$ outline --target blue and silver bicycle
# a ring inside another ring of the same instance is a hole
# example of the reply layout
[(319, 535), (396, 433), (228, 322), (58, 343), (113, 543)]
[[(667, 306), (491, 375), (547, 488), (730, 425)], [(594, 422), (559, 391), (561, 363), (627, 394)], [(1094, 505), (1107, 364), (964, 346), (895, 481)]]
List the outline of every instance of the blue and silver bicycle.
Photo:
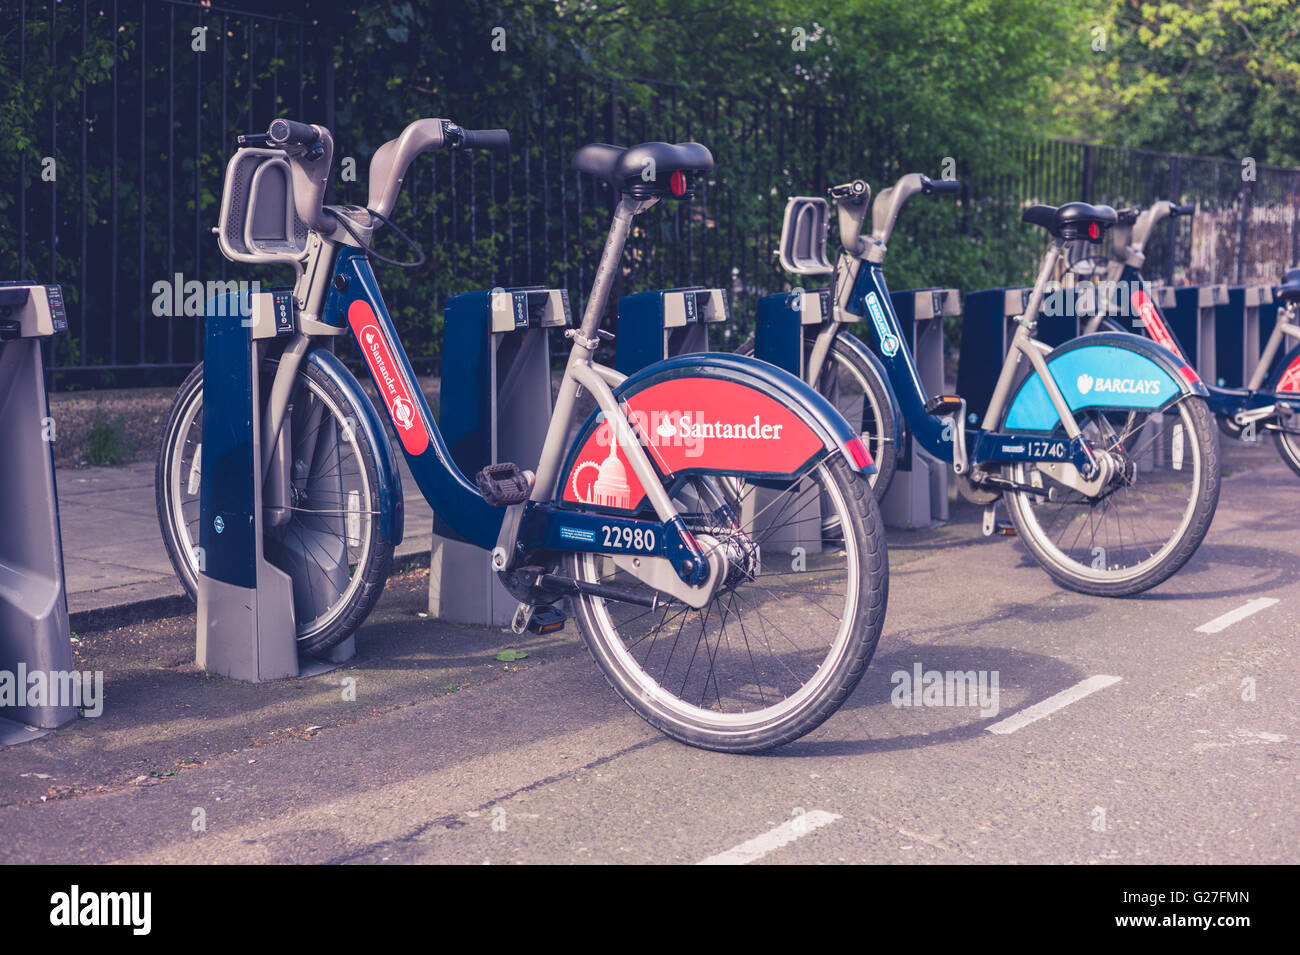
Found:
[[(1047, 230), (1052, 237), (980, 428), (971, 427), (960, 395), (927, 395), (888, 293), (883, 271), (888, 242), (903, 204), (913, 195), (957, 192), (956, 181), (936, 181), (915, 173), (906, 175), (871, 201), (868, 185), (859, 179), (830, 190), (837, 208), (841, 248), (830, 299), (836, 315), (808, 345), (805, 381), (821, 383), (827, 365), (858, 368), (862, 385), (837, 404), (848, 419), (874, 423), (864, 443), (895, 443), (901, 433), (887, 406), (894, 403), (913, 439), (928, 455), (952, 465), (964, 497), (986, 506), (985, 530), (994, 525), (994, 507), (1002, 499), (1028, 552), (1062, 586), (1089, 594), (1119, 596), (1139, 593), (1167, 579), (1191, 557), (1209, 529), (1219, 494), (1218, 438), (1206, 405), (1207, 388), (1184, 360), (1145, 338), (1117, 332), (1075, 339), (1054, 349), (1035, 338), (1037, 319), (1050, 280), (1067, 243), (1098, 240), (1117, 221), (1114, 209), (1077, 202), (1058, 207), (1034, 206), (1024, 212), (1024, 221)], [(864, 360), (867, 349), (847, 329), (855, 324), (866, 329), (873, 361)], [(872, 232), (862, 235), (867, 208), (872, 209)]]
[[(1273, 328), (1242, 388), (1223, 387), (1208, 382), (1208, 405), (1224, 433), (1236, 439), (1253, 440), (1260, 432), (1274, 434), (1279, 455), (1296, 474), (1300, 476), (1300, 269), (1291, 269), (1272, 291), (1280, 306)], [(1131, 330), (1144, 335), (1181, 357), (1187, 353), (1142, 277), (1146, 244), (1155, 225), (1167, 218), (1191, 215), (1195, 206), (1159, 201), (1146, 208), (1121, 209), (1113, 236), (1114, 256), (1110, 259), (1096, 299), (1099, 305), (1084, 327), (1084, 332)], [(1087, 259), (1071, 264), (1071, 269), (1090, 274), (1097, 271), (1095, 262)]]
[[(245, 137), (229, 168), (218, 235), (223, 254), (238, 261), (287, 264), (295, 268), (289, 335), (260, 340), (264, 555), (292, 579), (299, 646), (317, 652), (343, 641), (366, 618), (382, 591), (402, 529), (402, 486), (380, 414), (335, 353), (335, 343), (349, 336), (356, 342), (419, 490), (454, 533), (477, 546), (519, 604), (514, 626), (522, 631), (535, 607), (568, 597), (588, 649), (613, 687), (642, 718), (681, 741), (718, 750), (752, 752), (793, 740), (820, 724), (848, 697), (873, 656), (887, 609), (888, 570), (883, 530), (867, 478), (873, 466), (854, 429), (814, 389), (765, 363), (732, 355), (692, 354), (653, 364), (628, 378), (592, 360), (604, 334), (599, 329), (633, 218), (665, 199), (689, 197), (693, 179), (713, 168), (712, 155), (700, 144), (589, 145), (577, 152), (573, 166), (608, 182), (619, 199), (581, 324), (566, 333), (573, 343), (535, 475), (502, 461), (469, 478), (458, 470), (419, 388), (371, 268), (372, 239), (395, 207), (405, 171), (419, 154), (433, 150), (508, 146), (505, 131), (470, 131), (441, 119), (422, 119), (379, 149), (371, 162), (368, 206), (322, 206), (334, 147), (325, 128), (277, 119), (266, 134)], [(197, 571), (204, 400), (220, 399), (220, 369), (199, 366), (180, 388), (164, 432), (156, 476), (160, 523), (176, 572), (191, 596), (210, 579)], [(293, 185), (288, 222), (247, 221), (239, 162), (252, 157)], [(570, 439), (576, 401), (583, 391), (598, 405)], [(840, 530), (832, 539), (819, 531), (828, 516)], [(267, 243), (258, 234), (269, 225), (280, 239)]]

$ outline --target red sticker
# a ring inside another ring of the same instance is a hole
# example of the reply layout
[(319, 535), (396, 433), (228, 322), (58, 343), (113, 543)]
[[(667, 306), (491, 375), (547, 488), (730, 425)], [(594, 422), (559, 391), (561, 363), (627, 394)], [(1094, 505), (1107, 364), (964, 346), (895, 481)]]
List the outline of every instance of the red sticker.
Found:
[[(749, 386), (714, 378), (681, 378), (660, 382), (623, 401), (624, 412), (641, 436), (649, 454), (663, 476), (694, 468), (776, 474), (794, 474), (824, 446), (820, 438), (796, 414), (774, 399)], [(564, 501), (631, 510), (640, 504), (645, 492), (607, 422), (602, 422), (584, 445), (571, 472), (565, 478)]]
[(1182, 354), (1175, 340), (1164, 323), (1154, 303), (1145, 291), (1139, 289), (1132, 294), (1132, 303), (1152, 339), (1181, 358)]
[(348, 321), (381, 394), (397, 433), (406, 451), (412, 455), (422, 454), (429, 445), (429, 434), (403, 375), (394, 359), (391, 347), (380, 326), (373, 310), (367, 302), (357, 300), (348, 309)]

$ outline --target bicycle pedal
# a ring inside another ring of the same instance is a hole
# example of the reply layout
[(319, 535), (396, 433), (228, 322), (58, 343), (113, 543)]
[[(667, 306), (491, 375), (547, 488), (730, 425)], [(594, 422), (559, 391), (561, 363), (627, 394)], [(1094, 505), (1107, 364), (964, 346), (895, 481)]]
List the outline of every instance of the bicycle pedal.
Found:
[(544, 634), (556, 632), (563, 629), (567, 620), (566, 614), (557, 607), (548, 605), (537, 608), (533, 613), (528, 623), (528, 630), (537, 634)]
[(926, 400), (925, 410), (928, 415), (944, 417), (951, 415), (961, 410), (962, 400), (959, 396), (951, 395), (936, 395)]
[(996, 523), (996, 535), (1001, 536), (1012, 537), (1017, 536), (1017, 531), (1012, 523), (1004, 521), (1000, 521)]
[(522, 503), (528, 499), (532, 488), (532, 473), (522, 470), (514, 463), (504, 462), (486, 466), (476, 474), (475, 483), (489, 505), (499, 507), (506, 507)]
[(530, 603), (521, 601), (518, 605), (512, 617), (511, 626), (512, 632), (516, 635), (521, 635), (528, 629), (534, 612), (534, 606)]

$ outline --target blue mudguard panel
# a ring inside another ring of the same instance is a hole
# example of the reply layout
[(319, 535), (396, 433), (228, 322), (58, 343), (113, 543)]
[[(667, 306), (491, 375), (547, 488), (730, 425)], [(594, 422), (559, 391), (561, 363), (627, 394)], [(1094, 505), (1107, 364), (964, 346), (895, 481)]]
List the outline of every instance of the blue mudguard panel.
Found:
[(352, 374), (335, 354), (327, 349), (318, 347), (309, 352), (307, 359), (327, 375), (336, 387), (345, 394), (360, 415), (359, 427), (375, 451), (378, 487), (378, 528), (382, 540), (396, 547), (402, 541), (404, 532), (404, 500), (400, 473), (392, 446), (374, 406)]
[[(1069, 407), (1075, 412), (1087, 409), (1127, 409), (1158, 410), (1185, 394), (1207, 395), (1205, 387), (1176, 356), (1148, 340), (1126, 333), (1101, 333), (1069, 342), (1047, 355), (1048, 366)], [(1052, 431), (1060, 425), (1060, 419), (1039, 376), (1034, 372), (1022, 383), (1013, 399), (1002, 428), (1009, 431)]]

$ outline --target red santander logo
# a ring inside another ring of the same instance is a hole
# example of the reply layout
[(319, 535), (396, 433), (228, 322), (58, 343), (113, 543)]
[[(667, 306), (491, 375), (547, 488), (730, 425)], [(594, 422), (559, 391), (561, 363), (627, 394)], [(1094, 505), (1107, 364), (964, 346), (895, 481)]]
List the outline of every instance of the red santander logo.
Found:
[(377, 321), (374, 311), (368, 303), (359, 300), (353, 302), (348, 310), (348, 321), (388, 410), (404, 449), (411, 455), (421, 455), (428, 447), (429, 435), (407, 383), (394, 358), (392, 350)]
[[(790, 409), (751, 386), (722, 379), (691, 377), (658, 382), (622, 402), (623, 411), (660, 474), (666, 477), (690, 469), (795, 475), (824, 447), (818, 435)], [(587, 439), (565, 481), (563, 500), (633, 511), (644, 497), (644, 490), (606, 420)]]

